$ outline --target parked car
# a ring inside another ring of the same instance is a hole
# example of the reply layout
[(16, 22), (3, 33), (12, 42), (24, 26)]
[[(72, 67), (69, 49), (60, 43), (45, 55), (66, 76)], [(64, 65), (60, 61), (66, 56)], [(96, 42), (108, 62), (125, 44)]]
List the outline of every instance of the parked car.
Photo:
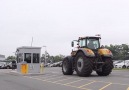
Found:
[(0, 69), (5, 69), (6, 63), (5, 62), (1, 62), (0, 65)]
[(123, 60), (113, 60), (113, 65), (115, 68), (115, 64), (121, 63)]
[(4, 64), (2, 67), (2, 69), (16, 69), (17, 68), (16, 61), (12, 61), (12, 62), (7, 63), (9, 64)]
[(54, 63), (49, 66), (51, 67), (61, 67), (62, 65), (62, 61), (60, 61), (55, 63)]
[(126, 61), (123, 61), (114, 65), (115, 68), (127, 68), (129, 65), (129, 60), (124, 60)]
[(114, 60), (113, 64), (121, 63), (123, 60)]

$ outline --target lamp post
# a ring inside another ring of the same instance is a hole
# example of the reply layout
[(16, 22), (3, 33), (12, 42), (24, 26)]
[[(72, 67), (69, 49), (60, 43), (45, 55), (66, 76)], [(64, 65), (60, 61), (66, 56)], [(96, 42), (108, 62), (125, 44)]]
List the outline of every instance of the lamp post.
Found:
[(48, 46), (43, 46), (45, 49), (45, 57), (44, 57), (45, 59), (45, 63), (44, 63), (46, 66), (46, 53), (47, 49), (45, 48)]

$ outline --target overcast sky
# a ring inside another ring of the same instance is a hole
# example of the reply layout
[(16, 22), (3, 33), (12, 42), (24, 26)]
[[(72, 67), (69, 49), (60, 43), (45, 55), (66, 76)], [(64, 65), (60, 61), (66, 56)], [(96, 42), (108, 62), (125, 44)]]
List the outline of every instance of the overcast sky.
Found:
[[(14, 55), (13, 51), (14, 52), (15, 52), (17, 47), (24, 46), (30, 46), (32, 37), (33, 37), (33, 46), (39, 46), (37, 47), (47, 46), (47, 51), (52, 55), (59, 55), (57, 54), (69, 55), (71, 51), (71, 41), (75, 39), (78, 39), (79, 36), (89, 36), (97, 34), (101, 34), (102, 38), (101, 42), (103, 45), (118, 44), (129, 44), (129, 0), (0, 0), (0, 54), (6, 55), (6, 57), (10, 55)], [(44, 52), (44, 48), (42, 48), (42, 53)]]

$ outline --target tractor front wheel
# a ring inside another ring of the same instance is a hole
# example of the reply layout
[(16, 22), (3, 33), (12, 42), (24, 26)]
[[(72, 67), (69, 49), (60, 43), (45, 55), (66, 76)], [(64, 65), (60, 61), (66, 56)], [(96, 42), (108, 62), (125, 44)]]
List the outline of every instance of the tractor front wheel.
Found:
[(64, 75), (72, 75), (73, 73), (72, 64), (72, 60), (69, 60), (73, 57), (65, 57), (62, 63), (62, 71)]
[(90, 76), (92, 72), (93, 68), (93, 62), (91, 58), (86, 57), (86, 54), (85, 56), (83, 52), (79, 52), (75, 58), (75, 63), (76, 61), (75, 66), (75, 68), (78, 75), (84, 77)]

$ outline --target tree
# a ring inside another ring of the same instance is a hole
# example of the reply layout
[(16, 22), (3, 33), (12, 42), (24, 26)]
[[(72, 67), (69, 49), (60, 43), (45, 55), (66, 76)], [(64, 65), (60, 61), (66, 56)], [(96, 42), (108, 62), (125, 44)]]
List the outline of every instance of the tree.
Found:
[(109, 46), (106, 45), (105, 47), (109, 49), (109, 51), (110, 49), (113, 54), (113, 59), (116, 60), (124, 60), (129, 59), (129, 45), (125, 44), (119, 45), (112, 45), (112, 44)]
[(17, 59), (16, 58), (15, 56), (14, 56), (8, 56), (6, 60), (12, 61)]
[(62, 61), (65, 56), (60, 54), (61, 55), (58, 55), (54, 56), (54, 62), (57, 62)]

